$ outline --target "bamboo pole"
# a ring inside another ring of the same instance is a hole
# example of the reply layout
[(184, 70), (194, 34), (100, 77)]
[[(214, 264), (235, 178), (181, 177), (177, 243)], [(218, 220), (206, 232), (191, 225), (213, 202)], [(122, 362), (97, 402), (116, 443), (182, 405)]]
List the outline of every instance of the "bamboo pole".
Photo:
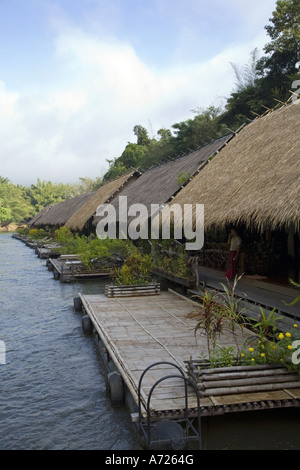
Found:
[[(258, 365), (254, 365), (244, 366), (245, 365), (238, 366), (226, 367), (222, 368), (222, 371), (225, 372), (247, 371), (262, 370), (269, 370), (270, 368), (274, 369), (285, 368), (280, 364), (262, 364)], [(220, 368), (210, 368), (208, 369), (202, 368), (200, 369), (202, 374), (209, 374), (220, 373)], [(201, 364), (198, 365), (201, 367)]]
[(263, 384), (259, 385), (245, 386), (226, 388), (214, 388), (203, 391), (200, 390), (199, 392), (202, 397), (217, 396), (225, 395), (242, 394), (256, 392), (261, 392), (281, 390), (284, 388), (300, 388), (300, 382), (298, 381), (296, 382), (285, 383), (271, 384)]
[(229, 373), (230, 372), (211, 374), (203, 374), (199, 376), (199, 380), (201, 380), (204, 382), (208, 382), (218, 380), (224, 381), (227, 380), (240, 379), (244, 379), (251, 378), (252, 380), (261, 377), (265, 378), (269, 376), (273, 377), (276, 376), (281, 375), (285, 376), (290, 375), (295, 375), (295, 371), (291, 371), (287, 369), (283, 369), (275, 369), (256, 371), (245, 371)]
[(285, 385), (291, 382), (298, 384), (298, 387), (300, 387), (300, 379), (296, 380), (292, 376), (290, 382), (285, 375), (279, 375), (277, 376), (273, 376), (255, 377), (255, 379), (251, 378), (245, 378), (237, 379), (233, 381), (231, 380), (218, 380), (206, 382), (203, 381), (198, 383), (198, 387), (203, 387), (207, 390), (210, 390), (212, 388), (236, 388), (234, 387), (253, 385), (255, 382), (255, 385), (269, 384), (282, 383)]

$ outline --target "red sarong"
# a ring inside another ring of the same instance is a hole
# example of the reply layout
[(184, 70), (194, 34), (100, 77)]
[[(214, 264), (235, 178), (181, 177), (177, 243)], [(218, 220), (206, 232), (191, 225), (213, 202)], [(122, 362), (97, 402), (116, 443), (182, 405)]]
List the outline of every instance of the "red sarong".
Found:
[(232, 280), (235, 276), (237, 267), (237, 251), (230, 251), (229, 254), (226, 271), (225, 275), (228, 280)]

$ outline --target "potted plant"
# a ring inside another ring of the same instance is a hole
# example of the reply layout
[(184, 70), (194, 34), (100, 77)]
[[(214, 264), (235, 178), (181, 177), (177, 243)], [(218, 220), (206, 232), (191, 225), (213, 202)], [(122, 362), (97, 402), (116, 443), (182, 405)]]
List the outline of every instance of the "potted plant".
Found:
[(152, 270), (152, 264), (150, 254), (143, 255), (136, 249), (131, 249), (122, 266), (114, 270), (111, 275), (113, 282), (111, 285), (106, 285), (106, 295), (110, 297), (116, 296), (137, 295), (145, 295), (158, 294), (160, 290), (160, 284), (151, 282)]

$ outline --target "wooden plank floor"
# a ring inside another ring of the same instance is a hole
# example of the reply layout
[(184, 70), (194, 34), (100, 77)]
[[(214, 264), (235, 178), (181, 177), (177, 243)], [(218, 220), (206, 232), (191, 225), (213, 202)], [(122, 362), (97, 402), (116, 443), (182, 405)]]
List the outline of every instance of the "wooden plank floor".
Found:
[[(236, 291), (236, 294), (247, 302), (262, 306), (266, 309), (271, 309), (276, 308), (277, 312), (287, 315), (292, 319), (300, 319), (300, 303), (293, 305), (286, 305), (293, 301), (299, 294), (299, 289), (294, 288), (291, 286), (283, 286), (257, 279), (251, 276), (244, 276), (238, 283)], [(199, 274), (200, 282), (214, 289), (222, 289), (221, 283), (226, 285), (225, 274), (222, 272), (214, 269), (201, 266), (199, 269)], [(193, 289), (189, 290), (194, 294), (201, 293), (201, 289)]]
[[(188, 319), (187, 315), (194, 309), (194, 304), (189, 300), (169, 290), (158, 295), (138, 297), (109, 298), (104, 295), (80, 295), (85, 310), (92, 320), (96, 329), (133, 396), (137, 403), (138, 382), (144, 370), (153, 363), (160, 361), (167, 361), (176, 364), (186, 372), (186, 366), (185, 361), (191, 358), (199, 359), (200, 354), (207, 355), (206, 340), (204, 336), (197, 337), (197, 343), (194, 336), (195, 320)], [(218, 396), (201, 398), (201, 409), (208, 414), (215, 414), (217, 407), (225, 409), (228, 405), (253, 402), (264, 400), (288, 400), (300, 398), (300, 390), (291, 390), (266, 393), (255, 393), (235, 396), (217, 397)], [(151, 408), (154, 414), (161, 412), (170, 413), (184, 409), (184, 380), (173, 379), (164, 381), (156, 388), (151, 401)], [(152, 369), (143, 377), (141, 398), (143, 402), (147, 401), (149, 390), (159, 378), (171, 374), (179, 374), (175, 368), (165, 365), (156, 369)], [(230, 346), (234, 344), (230, 332), (223, 334), (218, 344)], [(196, 405), (195, 395), (191, 387), (189, 394), (189, 408), (194, 409)], [(246, 338), (247, 332), (242, 332), (239, 339), (242, 344)]]

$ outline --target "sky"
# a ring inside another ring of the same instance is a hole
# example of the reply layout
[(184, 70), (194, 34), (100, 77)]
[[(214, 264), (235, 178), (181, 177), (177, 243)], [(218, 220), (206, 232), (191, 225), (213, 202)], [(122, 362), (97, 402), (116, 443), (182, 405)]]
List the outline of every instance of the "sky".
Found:
[(28, 186), (36, 183), (38, 179), (55, 183), (77, 183), (81, 177), (94, 179), (103, 176), (109, 167), (107, 160), (113, 160), (121, 155), (128, 142), (137, 142), (133, 130), (135, 124), (147, 128), (149, 137), (156, 139), (159, 128), (171, 129), (173, 124), (194, 118), (196, 110), (213, 106), (223, 106), (235, 87), (235, 75), (231, 63), (241, 66), (249, 62), (251, 53), (256, 47), (263, 56), (263, 48), (269, 41), (265, 28), (276, 7), (276, 0), (115, 0), (0, 0), (0, 176), (7, 177), (12, 183)]

